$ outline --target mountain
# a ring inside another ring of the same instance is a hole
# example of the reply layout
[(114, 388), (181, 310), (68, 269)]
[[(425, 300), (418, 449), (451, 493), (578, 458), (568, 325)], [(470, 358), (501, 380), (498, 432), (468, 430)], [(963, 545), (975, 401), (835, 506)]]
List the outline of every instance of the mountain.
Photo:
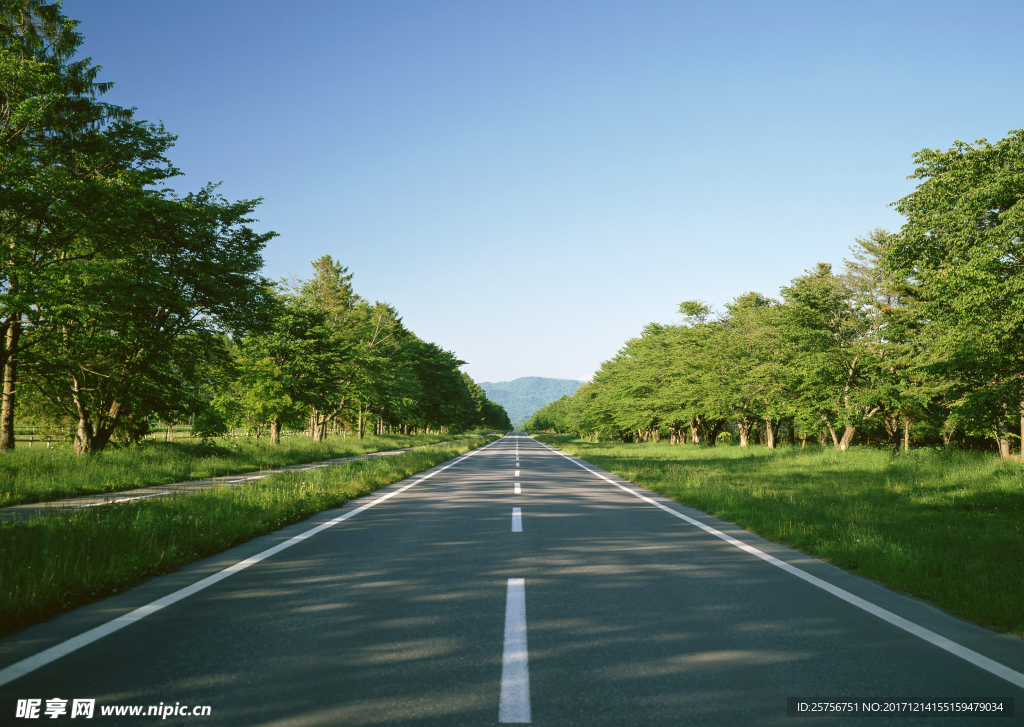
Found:
[(490, 400), (504, 407), (515, 426), (521, 425), (534, 413), (547, 404), (560, 398), (564, 395), (572, 395), (584, 382), (577, 380), (558, 379), (538, 377), (522, 377), (509, 382), (479, 382), (479, 386), (483, 389)]

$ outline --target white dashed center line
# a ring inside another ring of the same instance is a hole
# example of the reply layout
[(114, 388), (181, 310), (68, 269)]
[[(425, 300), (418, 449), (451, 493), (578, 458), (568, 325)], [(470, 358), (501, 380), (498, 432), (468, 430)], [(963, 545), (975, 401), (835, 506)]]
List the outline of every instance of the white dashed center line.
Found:
[(512, 521), (511, 532), (522, 532), (522, 523), (521, 508), (515, 507), (512, 512)]
[(521, 494), (521, 487), (519, 482), (514, 483), (514, 494)]
[(530, 723), (531, 719), (525, 599), (525, 581), (521, 578), (509, 578), (507, 589), (506, 614), (499, 712), (499, 723)]

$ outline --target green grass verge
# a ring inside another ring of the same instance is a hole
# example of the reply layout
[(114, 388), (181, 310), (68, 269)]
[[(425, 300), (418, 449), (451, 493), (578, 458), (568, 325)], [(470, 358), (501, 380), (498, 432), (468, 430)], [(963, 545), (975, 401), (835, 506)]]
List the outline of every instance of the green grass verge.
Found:
[(451, 434), (370, 436), (364, 438), (331, 436), (321, 443), (304, 436), (283, 437), (279, 445), (271, 445), (265, 437), (258, 443), (250, 439), (219, 439), (212, 445), (195, 442), (147, 442), (138, 446), (111, 450), (84, 457), (77, 456), (71, 448), (20, 447), (0, 456), (0, 507), (47, 501), (88, 494), (115, 492), (138, 487), (217, 476), (433, 443), (453, 439)]
[(363, 460), (306, 472), (281, 474), (233, 488), (213, 489), (194, 494), (54, 514), (46, 517), (0, 525), (0, 637), (58, 614), (105, 597), (182, 566), (345, 503), (498, 438), (492, 437), (467, 439), (398, 455)]
[(896, 456), (875, 448), (857, 447), (843, 453), (816, 447), (805, 450), (785, 447), (774, 451), (762, 448), (671, 446), (665, 443), (629, 444), (591, 444), (570, 437), (538, 437), (640, 486), (733, 523), (773, 541), (783, 543), (936, 604), (960, 616), (1010, 633), (1024, 634), (1024, 467), (1013, 462), (1001, 467), (998, 457), (978, 452), (916, 450)]

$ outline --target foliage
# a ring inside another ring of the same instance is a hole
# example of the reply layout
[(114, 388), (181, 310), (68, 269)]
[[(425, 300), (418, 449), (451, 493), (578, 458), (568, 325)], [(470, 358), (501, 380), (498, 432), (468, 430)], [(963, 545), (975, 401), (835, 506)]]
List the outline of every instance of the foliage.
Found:
[(928, 374), (949, 381), (948, 391), (957, 415), (979, 428), (990, 428), (998, 438), (1005, 456), (1008, 452), (1008, 419), (1019, 417), (1024, 392), (1024, 252), (1024, 130), (1017, 130), (995, 144), (983, 139), (971, 144), (957, 142), (948, 151), (925, 149), (914, 155), (919, 166), (911, 178), (922, 180), (915, 191), (894, 205), (908, 220), (886, 251), (886, 262), (906, 281), (923, 326), (922, 336), (931, 353), (924, 366)]
[(476, 426), (511, 427), (507, 419), (458, 368), (465, 363), (440, 347), (417, 339), (390, 304), (363, 300), (353, 290), (349, 270), (327, 255), (313, 262), (314, 274), (290, 287), (272, 284), (261, 276), (263, 248), (277, 233), (254, 231), (252, 215), (261, 200), (226, 200), (210, 185), (182, 197), (163, 185), (179, 173), (166, 156), (176, 139), (160, 125), (134, 119), (134, 111), (98, 101), (112, 84), (97, 81), (99, 66), (75, 56), (83, 41), (76, 22), (63, 15), (60, 4), (37, 0), (0, 0), (0, 234), (5, 252), (0, 258), (0, 367), (4, 383), (0, 411), (0, 452), (13, 449), (16, 407), (36, 420), (73, 422), (78, 454), (101, 453), (111, 441), (123, 447), (138, 442), (157, 418), (166, 426), (190, 420), (201, 437), (210, 438), (238, 425), (278, 443), (282, 427), (305, 428), (316, 442), (332, 432), (415, 432), (462, 431)]
[(878, 443), (908, 451), (912, 441), (947, 446), (993, 436), (1004, 459), (1010, 455), (1011, 421), (1019, 418), (1024, 438), (1024, 251), (1024, 133), (1021, 129), (999, 142), (956, 143), (949, 151), (924, 150), (916, 154), (918, 189), (894, 205), (908, 219), (897, 234), (878, 229), (855, 241), (841, 271), (821, 262), (783, 288), (778, 301), (752, 291), (734, 299), (718, 314), (704, 301), (683, 301), (678, 309), (684, 320), (678, 325), (650, 324), (598, 370), (592, 383), (577, 390), (571, 398), (548, 405), (525, 424), (528, 429), (568, 432), (593, 440), (694, 442), (713, 445), (726, 430), (744, 448), (757, 441), (773, 449), (785, 438), (805, 446), (808, 438), (843, 452), (858, 443)]

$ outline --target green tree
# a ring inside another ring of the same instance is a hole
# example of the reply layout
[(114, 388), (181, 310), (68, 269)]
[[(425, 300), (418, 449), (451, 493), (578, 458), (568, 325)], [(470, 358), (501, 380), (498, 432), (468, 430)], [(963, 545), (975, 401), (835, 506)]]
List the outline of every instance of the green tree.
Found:
[(146, 187), (177, 173), (163, 156), (173, 140), (162, 128), (134, 120), (130, 111), (95, 100), (112, 85), (95, 81), (99, 70), (89, 59), (72, 60), (82, 42), (76, 23), (62, 14), (59, 3), (46, 3), (35, 0), (3, 0), (0, 4), (0, 228), (5, 254), (0, 257), (0, 360), (4, 378), (0, 430), (0, 450), (12, 449), (19, 358), (43, 340), (59, 335), (64, 321), (77, 315), (65, 289), (76, 277), (67, 269), (97, 255), (130, 248), (140, 213), (155, 193)]
[(188, 361), (212, 349), (211, 342), (220, 332), (241, 332), (260, 323), (260, 313), (272, 305), (267, 282), (260, 276), (262, 247), (275, 233), (256, 233), (249, 227), (249, 215), (259, 201), (228, 202), (208, 188), (180, 199), (165, 195), (153, 200), (145, 226), (134, 238), (135, 255), (99, 254), (78, 262), (66, 272), (73, 283), (64, 292), (67, 306), (76, 313), (63, 321), (58, 335), (45, 338), (31, 352), (32, 378), (56, 409), (78, 421), (75, 448), (80, 455), (102, 450), (128, 415), (142, 419), (163, 405), (148, 393), (168, 394), (168, 377), (194, 369)]
[(936, 352), (926, 370), (952, 383), (949, 392), (954, 411), (966, 421), (994, 432), (1002, 458), (1009, 457), (1009, 418), (1021, 416), (1024, 384), (1024, 279), (1019, 272), (1024, 264), (1024, 174), (1024, 130), (1016, 130), (995, 144), (982, 139), (972, 144), (957, 142), (949, 150), (925, 149), (914, 155), (917, 168), (910, 178), (921, 180), (914, 192), (894, 204), (907, 220), (884, 255), (895, 273), (915, 285), (918, 305), (927, 324), (926, 337)]

